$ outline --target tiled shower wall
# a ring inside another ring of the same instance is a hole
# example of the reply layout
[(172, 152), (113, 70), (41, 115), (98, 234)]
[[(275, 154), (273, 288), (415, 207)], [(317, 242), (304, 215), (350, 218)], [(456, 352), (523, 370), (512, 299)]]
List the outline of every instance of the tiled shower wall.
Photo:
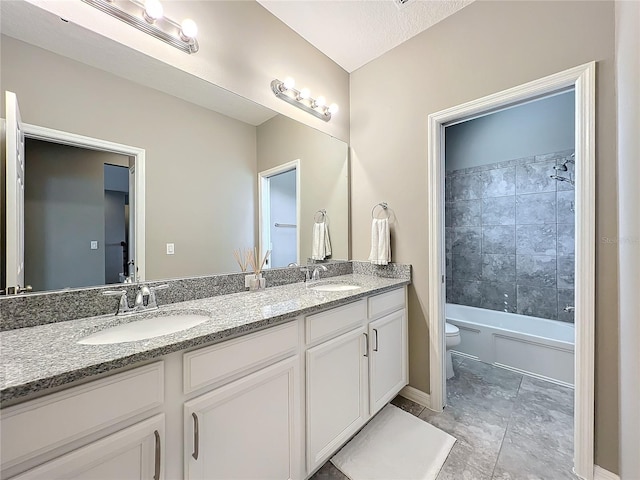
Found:
[(564, 311), (565, 306), (574, 306), (574, 187), (566, 182), (560, 182), (550, 178), (553, 174), (574, 178), (574, 164), (567, 164), (568, 171), (555, 171), (553, 166), (562, 164), (574, 151), (569, 150), (447, 172), (445, 217), (446, 233), (446, 290), (447, 302), (569, 322), (574, 322), (573, 313)]

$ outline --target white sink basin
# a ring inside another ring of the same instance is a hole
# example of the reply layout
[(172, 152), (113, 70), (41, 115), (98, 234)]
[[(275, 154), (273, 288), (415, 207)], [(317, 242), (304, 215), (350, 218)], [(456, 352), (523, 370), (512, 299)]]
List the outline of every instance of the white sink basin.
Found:
[(361, 288), (360, 286), (347, 284), (339, 284), (323, 284), (310, 287), (308, 288), (315, 291), (326, 292), (338, 292), (354, 290)]
[(116, 326), (97, 332), (78, 341), (79, 344), (94, 345), (110, 344), (135, 341), (147, 339), (178, 332), (191, 328), (204, 322), (210, 319), (207, 316), (198, 314), (178, 314), (176, 315), (165, 315), (136, 321)]

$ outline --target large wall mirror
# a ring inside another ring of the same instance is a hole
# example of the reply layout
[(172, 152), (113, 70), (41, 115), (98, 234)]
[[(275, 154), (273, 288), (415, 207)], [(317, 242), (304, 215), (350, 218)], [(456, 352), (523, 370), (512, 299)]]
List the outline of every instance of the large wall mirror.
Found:
[[(285, 165), (298, 165), (296, 183), (273, 177), (271, 223), (283, 225), (261, 249), (277, 249), (280, 241), (295, 246), (295, 252), (274, 255), (275, 267), (290, 261), (305, 263), (312, 253), (312, 234), (318, 211), (326, 211), (332, 251), (329, 259), (348, 259), (348, 146), (343, 142), (190, 75), (63, 20), (25, 2), (1, 2), (1, 53), (2, 117), (5, 111), (5, 91), (16, 92), (24, 123), (144, 150), (144, 280), (154, 280), (240, 271), (232, 252), (260, 246), (260, 218), (267, 207), (259, 198), (258, 175)], [(136, 252), (126, 247), (136, 242), (131, 223), (135, 217), (135, 169), (132, 157), (28, 138), (25, 155), (25, 281), (36, 291), (82, 287), (122, 281), (124, 265), (135, 260)], [(278, 205), (293, 201), (296, 210), (278, 219)], [(3, 221), (8, 206), (3, 194)], [(3, 238), (3, 267), (7, 255)]]

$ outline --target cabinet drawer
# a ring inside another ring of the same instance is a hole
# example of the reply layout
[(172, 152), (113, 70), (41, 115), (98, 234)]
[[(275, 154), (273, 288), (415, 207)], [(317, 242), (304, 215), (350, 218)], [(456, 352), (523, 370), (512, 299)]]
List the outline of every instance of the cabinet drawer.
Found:
[(390, 313), (404, 307), (405, 305), (405, 288), (401, 288), (374, 296), (368, 298), (368, 317), (371, 319)]
[(163, 362), (158, 362), (151, 365), (142, 367), (24, 403), (1, 411), (2, 469), (7, 468), (37, 456), (90, 434), (118, 423), (135, 415), (161, 405), (164, 400), (164, 373)]
[(299, 338), (297, 321), (293, 321), (284, 325), (270, 328), (247, 336), (228, 341), (212, 346), (185, 353), (183, 357), (184, 381), (184, 394), (189, 393), (206, 386), (221, 384), (225, 381), (229, 381), (274, 363), (297, 352)]
[(341, 333), (348, 331), (361, 325), (366, 319), (366, 300), (362, 300), (350, 304), (306, 317), (306, 338), (307, 344), (313, 343), (331, 338)]

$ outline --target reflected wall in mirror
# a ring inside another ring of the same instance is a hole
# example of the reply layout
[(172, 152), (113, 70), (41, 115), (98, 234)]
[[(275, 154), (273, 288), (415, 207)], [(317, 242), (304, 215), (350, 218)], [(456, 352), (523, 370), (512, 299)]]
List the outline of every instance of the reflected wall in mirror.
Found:
[[(311, 253), (310, 237), (315, 209), (325, 208), (331, 218), (331, 237), (334, 247), (333, 259), (348, 259), (348, 228), (346, 220), (348, 210), (347, 145), (324, 134), (283, 117), (228, 92), (230, 105), (243, 105), (238, 116), (247, 119), (246, 112), (253, 109), (259, 112), (249, 123), (233, 118), (228, 110), (225, 115), (16, 39), (3, 34), (1, 41), (2, 112), (4, 112), (4, 89), (18, 94), (23, 122), (141, 148), (146, 150), (146, 201), (145, 218), (146, 280), (152, 280), (238, 271), (233, 255), (233, 249), (258, 246), (257, 207), (257, 173), (265, 166), (300, 158), (302, 175), (306, 178), (301, 187), (301, 261), (305, 262)], [(71, 266), (80, 258), (79, 251), (72, 252), (71, 257), (63, 260), (63, 264)], [(92, 237), (82, 239), (77, 248), (89, 250)], [(167, 255), (167, 244), (174, 244), (175, 254)], [(47, 35), (63, 35), (59, 31), (48, 29)], [(38, 260), (25, 257), (25, 265)]]

